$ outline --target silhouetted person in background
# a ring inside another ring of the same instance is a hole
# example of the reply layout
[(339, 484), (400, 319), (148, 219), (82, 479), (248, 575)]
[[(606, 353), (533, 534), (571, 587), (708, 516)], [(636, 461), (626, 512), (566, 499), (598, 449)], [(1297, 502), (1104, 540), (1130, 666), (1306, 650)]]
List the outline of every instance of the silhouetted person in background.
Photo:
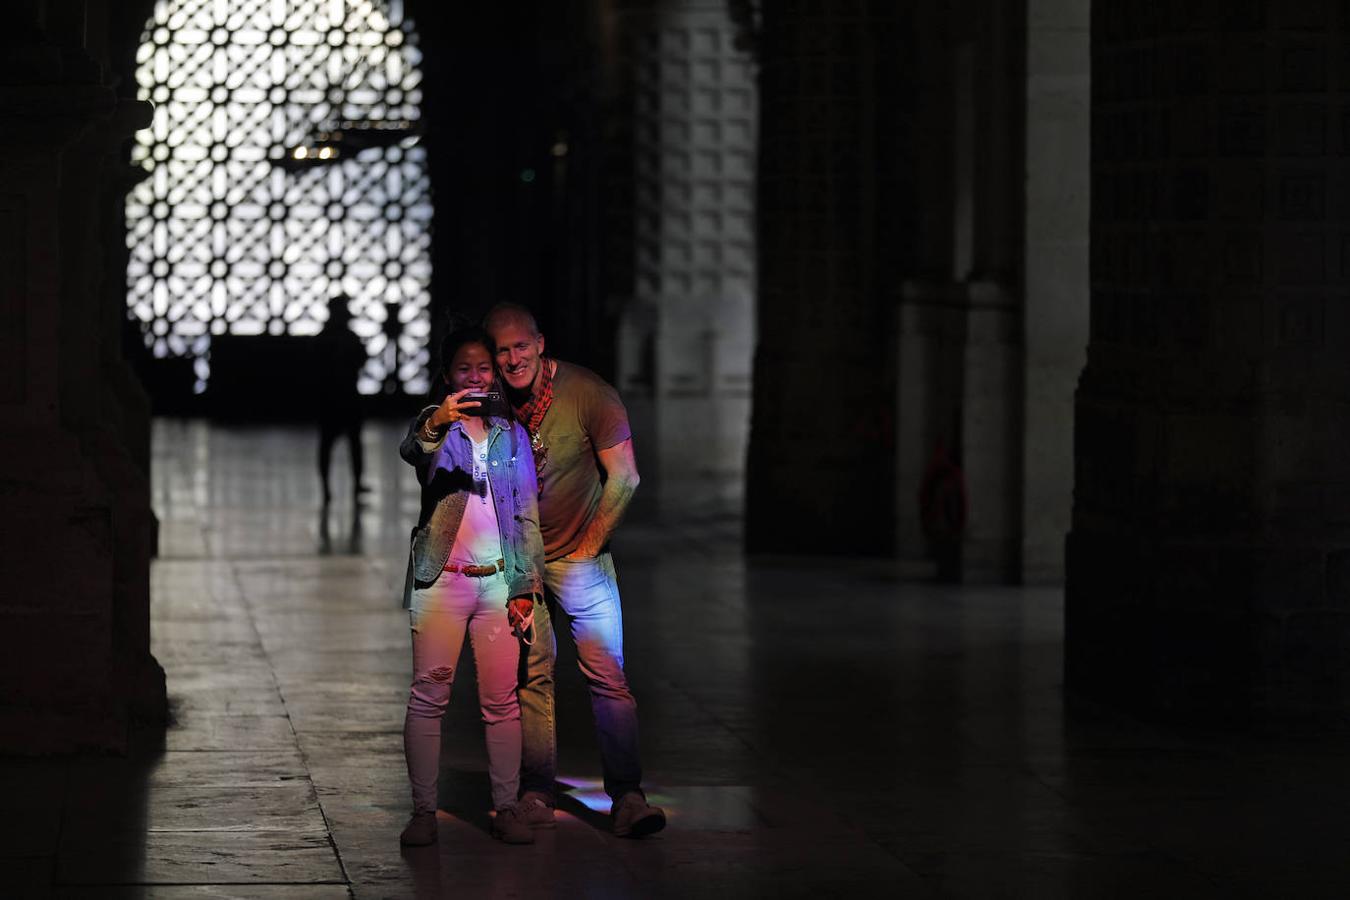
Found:
[(352, 472), (354, 502), (366, 488), (362, 483), (363, 453), (360, 435), (362, 421), (360, 401), (356, 386), (357, 376), (368, 355), (359, 337), (349, 327), (351, 317), (346, 296), (338, 295), (328, 301), (328, 320), (318, 337), (317, 368), (318, 388), (315, 394), (318, 408), (320, 439), (319, 450), (319, 467), (324, 507), (331, 502), (330, 470), (333, 447), (338, 437), (344, 434), (347, 438)]

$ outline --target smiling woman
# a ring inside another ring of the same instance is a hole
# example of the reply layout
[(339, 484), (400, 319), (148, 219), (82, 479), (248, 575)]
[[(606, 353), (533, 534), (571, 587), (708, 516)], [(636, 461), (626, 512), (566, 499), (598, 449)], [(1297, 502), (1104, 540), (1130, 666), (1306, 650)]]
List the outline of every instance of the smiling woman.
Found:
[(449, 701), (455, 665), (467, 635), (474, 654), (494, 807), (493, 834), (508, 843), (527, 844), (534, 840), (525, 807), (518, 803), (522, 749), (520, 708), (516, 688), (522, 653), (520, 641), (532, 644), (534, 611), (543, 601), (543, 547), (538, 525), (537, 480), (525, 450), (528, 435), (509, 414), (497, 416), (475, 399), (494, 384), (494, 372), (487, 335), (473, 328), (448, 333), (441, 346), (443, 399), (424, 408), (412, 422), (399, 454), (415, 468), (422, 488), (421, 507), (410, 550), (404, 605), (410, 613), (414, 673), (405, 714), (404, 740), (414, 813), (399, 840), (407, 846), (435, 843), (441, 723)]
[(146, 28), (138, 56), (139, 98), (155, 104), (152, 126), (138, 133), (132, 157), (149, 175), (128, 194), (128, 310), (155, 356), (192, 358), (198, 394), (207, 389), (212, 335), (315, 335), (323, 328), (328, 298), (340, 294), (351, 297), (352, 324), (369, 354), (358, 381), (359, 391), (425, 391), (430, 267), (428, 227), (432, 212), (424, 149), (417, 145), (421, 77), (415, 35), (403, 17), (401, 0), (290, 0), (275, 2), (161, 0)]

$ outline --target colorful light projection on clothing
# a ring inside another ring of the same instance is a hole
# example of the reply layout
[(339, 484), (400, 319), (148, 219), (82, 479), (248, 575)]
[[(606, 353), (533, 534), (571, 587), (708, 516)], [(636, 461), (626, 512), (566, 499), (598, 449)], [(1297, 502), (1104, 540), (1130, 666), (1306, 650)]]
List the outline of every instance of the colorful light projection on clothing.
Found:
[[(390, 389), (422, 394), (428, 360), (431, 198), (424, 151), (415, 140), (421, 98), (420, 51), (398, 0), (160, 0), (138, 51), (138, 97), (154, 103), (153, 125), (137, 134), (132, 159), (150, 174), (128, 195), (128, 308), (156, 357), (192, 357), (198, 392), (207, 389), (212, 335), (315, 335), (323, 328), (329, 296), (351, 297), (352, 326), (369, 354), (356, 386), (365, 394)], [(342, 126), (348, 131), (345, 144), (321, 142)]]

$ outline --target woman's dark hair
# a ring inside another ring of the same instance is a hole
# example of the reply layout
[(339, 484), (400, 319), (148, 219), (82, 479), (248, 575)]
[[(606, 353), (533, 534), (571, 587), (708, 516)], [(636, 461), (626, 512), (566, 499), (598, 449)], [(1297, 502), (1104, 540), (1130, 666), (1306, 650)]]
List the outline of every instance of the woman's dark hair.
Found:
[(440, 404), (451, 391), (448, 381), (449, 369), (456, 353), (465, 345), (471, 343), (479, 343), (487, 352), (490, 360), (493, 356), (493, 346), (486, 332), (476, 326), (465, 325), (454, 328), (446, 333), (440, 342), (435, 376), (431, 380), (429, 399), (431, 403)]

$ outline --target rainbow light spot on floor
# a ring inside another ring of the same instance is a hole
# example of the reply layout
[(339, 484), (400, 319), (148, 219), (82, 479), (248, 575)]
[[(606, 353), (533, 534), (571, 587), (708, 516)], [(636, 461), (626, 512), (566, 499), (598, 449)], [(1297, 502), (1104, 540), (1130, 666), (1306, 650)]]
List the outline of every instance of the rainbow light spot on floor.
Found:
[[(612, 802), (604, 789), (603, 782), (599, 779), (564, 775), (558, 777), (557, 782), (566, 796), (579, 802), (592, 811), (604, 815), (609, 815)], [(655, 789), (643, 789), (649, 803), (661, 807), (669, 819), (673, 817), (674, 797)]]

